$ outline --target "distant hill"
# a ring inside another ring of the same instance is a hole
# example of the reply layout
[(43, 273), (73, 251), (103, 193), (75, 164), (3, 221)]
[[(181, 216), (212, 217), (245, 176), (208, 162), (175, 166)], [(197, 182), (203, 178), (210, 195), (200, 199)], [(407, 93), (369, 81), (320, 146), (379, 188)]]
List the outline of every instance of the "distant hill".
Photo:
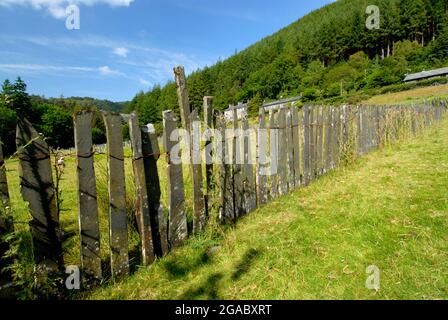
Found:
[(65, 103), (71, 105), (76, 105), (83, 108), (89, 107), (98, 109), (99, 110), (109, 111), (116, 112), (121, 112), (125, 109), (128, 102), (113, 102), (108, 100), (104, 100), (96, 99), (88, 97), (70, 97), (68, 98), (52, 98), (46, 99), (49, 103), (53, 103), (58, 104)]
[[(303, 93), (304, 101), (316, 101), (324, 99), (342, 100), (350, 96), (361, 94), (366, 90), (394, 84), (401, 82), (406, 73), (416, 72), (446, 65), (448, 56), (448, 0), (339, 0), (307, 15), (296, 22), (227, 59), (214, 65), (195, 72), (188, 77), (187, 82), (192, 108), (201, 108), (203, 95), (214, 95), (214, 106), (220, 110), (239, 101), (251, 100), (254, 104), (260, 104), (264, 100), (270, 100), (297, 95)], [(163, 87), (157, 86), (148, 92), (140, 92), (129, 105), (130, 110), (136, 110), (144, 123), (160, 121), (161, 111), (165, 109), (177, 109), (176, 88), (172, 82)], [(371, 30), (365, 26), (369, 15), (365, 12), (369, 5), (377, 5), (380, 11), (380, 28)]]

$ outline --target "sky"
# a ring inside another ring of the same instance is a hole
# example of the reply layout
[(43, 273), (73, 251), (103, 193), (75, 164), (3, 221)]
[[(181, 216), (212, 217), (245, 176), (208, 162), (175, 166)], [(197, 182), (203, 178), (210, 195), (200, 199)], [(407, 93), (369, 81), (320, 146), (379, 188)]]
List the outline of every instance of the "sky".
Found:
[[(13, 80), (19, 76), (27, 83), (29, 93), (49, 97), (86, 96), (114, 101), (129, 101), (141, 90), (147, 91), (157, 84), (163, 84), (173, 79), (173, 66), (184, 65), (187, 74), (226, 58), (286, 26), (308, 13), (335, 0), (119, 0), (0, 0), (0, 81), (7, 79)], [(79, 27), (75, 22), (75, 8), (79, 8)]]

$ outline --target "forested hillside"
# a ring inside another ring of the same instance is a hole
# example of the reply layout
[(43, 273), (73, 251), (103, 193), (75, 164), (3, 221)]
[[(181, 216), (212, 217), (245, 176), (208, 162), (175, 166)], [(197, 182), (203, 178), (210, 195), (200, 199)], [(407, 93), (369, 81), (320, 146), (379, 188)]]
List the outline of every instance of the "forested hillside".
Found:
[[(307, 15), (298, 21), (224, 61), (195, 72), (188, 77), (188, 85), (191, 103), (194, 108), (201, 108), (203, 95), (215, 95), (214, 106), (221, 109), (239, 101), (250, 100), (256, 105), (266, 100), (303, 94), (304, 101), (314, 101), (324, 99), (344, 99), (348, 97), (361, 96), (368, 90), (402, 82), (405, 74), (445, 66), (448, 58), (448, 20), (446, 0), (340, 0)], [(177, 109), (177, 101), (175, 84), (170, 82), (164, 86), (156, 86), (146, 93), (140, 92), (129, 105), (129, 110), (137, 110), (143, 123), (160, 121), (161, 111), (165, 109)], [(371, 30), (366, 27), (366, 9), (368, 5), (377, 5), (380, 9), (380, 28)]]

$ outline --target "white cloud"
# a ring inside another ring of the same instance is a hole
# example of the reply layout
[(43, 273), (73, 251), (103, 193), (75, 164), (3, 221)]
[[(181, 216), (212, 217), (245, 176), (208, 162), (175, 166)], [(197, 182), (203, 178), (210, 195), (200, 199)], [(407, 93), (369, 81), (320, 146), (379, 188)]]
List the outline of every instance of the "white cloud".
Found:
[(112, 76), (120, 76), (127, 77), (126, 75), (119, 71), (111, 69), (109, 66), (102, 66), (97, 68), (87, 67), (72, 66), (54, 65), (30, 64), (0, 64), (0, 71), (8, 73), (14, 73), (18, 74), (25, 73), (33, 73), (56, 74), (63, 75), (69, 73), (83, 73), (95, 75)]
[(0, 6), (9, 7), (14, 6), (12, 5), (29, 6), (34, 9), (39, 10), (46, 9), (52, 16), (56, 18), (61, 19), (66, 17), (66, 12), (65, 8), (70, 4), (91, 6), (99, 4), (103, 4), (108, 5), (114, 7), (128, 7), (135, 0), (0, 0)]
[[(131, 42), (124, 40), (112, 39), (95, 35), (88, 35), (64, 37), (29, 36), (0, 34), (0, 42), (16, 44), (24, 42), (54, 50), (58, 48), (62, 50), (66, 50), (75, 48), (79, 50), (90, 48), (106, 49), (109, 52), (113, 52), (118, 48), (125, 48), (135, 56), (134, 60), (112, 61), (114, 65), (118, 63), (126, 66), (126, 69), (131, 69), (152, 84), (158, 83), (162, 84), (169, 80), (173, 80), (173, 67), (180, 65), (184, 66), (187, 74), (207, 65), (211, 65), (218, 58), (211, 56), (201, 57), (155, 47), (143, 42)], [(135, 76), (133, 80), (139, 80)]]
[(140, 84), (141, 84), (146, 87), (150, 87), (151, 86), (151, 82), (146, 80), (142, 78), (139, 78), (139, 80)]
[(118, 71), (112, 69), (108, 66), (101, 66), (103, 67), (99, 67), (98, 70), (102, 75), (120, 75), (122, 74)]
[(113, 50), (113, 53), (118, 56), (126, 58), (129, 52), (129, 50), (123, 47), (118, 47)]

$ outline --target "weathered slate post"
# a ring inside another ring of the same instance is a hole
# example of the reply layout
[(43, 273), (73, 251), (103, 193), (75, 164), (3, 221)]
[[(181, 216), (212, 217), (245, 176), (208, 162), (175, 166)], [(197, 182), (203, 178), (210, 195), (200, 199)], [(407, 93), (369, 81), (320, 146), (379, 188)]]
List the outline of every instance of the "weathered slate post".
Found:
[(263, 108), (260, 108), (259, 115), (259, 128), (257, 138), (257, 197), (258, 205), (266, 204), (268, 200), (267, 185), (267, 143), (268, 145), (266, 126), (265, 112)]
[(236, 109), (233, 109), (233, 130), (232, 153), (233, 179), (234, 196), (234, 200), (235, 218), (242, 216), (246, 213), (244, 203), (243, 170), (243, 166), (242, 164), (244, 160), (241, 143), (242, 142), (241, 131), (239, 127), (238, 114)]
[(310, 151), (310, 136), (309, 107), (305, 105), (302, 110), (302, 115), (303, 119), (302, 124), (302, 182), (306, 187), (310, 181), (310, 159), (309, 155)]
[[(213, 192), (214, 194), (213, 171), (213, 163), (212, 161), (213, 157), (212, 140), (210, 136), (208, 136), (205, 145), (205, 157), (206, 163), (205, 167), (206, 175), (206, 208), (205, 206), (207, 216), (209, 215), (210, 207), (211, 203), (210, 203)], [(203, 99), (203, 108), (204, 118), (205, 130), (213, 129), (214, 116), (212, 106), (213, 97), (209, 96), (205, 96)]]
[(323, 107), (319, 106), (316, 110), (316, 146), (315, 151), (316, 149), (316, 178), (321, 176), (323, 171), (322, 164), (322, 155), (323, 141), (322, 137), (323, 133), (323, 110), (322, 112)]
[(273, 110), (269, 110), (269, 132), (270, 154), (270, 187), (269, 191), (270, 199), (275, 199), (278, 194), (278, 179), (277, 181), (278, 173), (278, 159), (279, 145), (278, 147), (279, 140), (277, 122), (277, 113)]
[(127, 228), (126, 196), (125, 185), (124, 153), (123, 150), (122, 119), (121, 115), (117, 113), (103, 113), (103, 116), (106, 128), (108, 165), (108, 175), (110, 234), (111, 266), (113, 280), (119, 280), (129, 275), (128, 237)]
[(357, 118), (357, 134), (358, 140), (357, 138), (358, 144), (358, 153), (359, 155), (363, 155), (364, 151), (363, 140), (363, 115), (363, 111), (358, 105), (357, 107), (357, 113), (358, 111)]
[[(194, 213), (193, 222), (193, 232), (196, 233), (204, 229), (206, 221), (204, 196), (202, 188), (202, 163), (195, 163), (194, 158), (194, 152), (190, 152), (191, 158), (191, 163), (190, 168), (193, 187), (193, 209)], [(186, 79), (184, 69), (183, 67), (176, 67), (174, 71), (177, 86), (177, 90), (179, 105), (183, 128), (191, 135), (192, 130), (191, 125), (191, 111), (186, 84)], [(191, 147), (195, 143), (190, 143)]]
[[(1, 199), (0, 210), (0, 238), (14, 231), (13, 220), (12, 214), (10, 206), (10, 200), (7, 181), (5, 161), (4, 160), (1, 140), (0, 143), (0, 195)], [(4, 272), (4, 267), (6, 267), (9, 262), (4, 258), (4, 254), (9, 250), (9, 246), (6, 242), (2, 242), (2, 239), (0, 239), (0, 275), (5, 276), (2, 272)]]
[(254, 174), (254, 168), (252, 156), (252, 151), (250, 137), (249, 125), (247, 112), (244, 110), (242, 120), (242, 127), (243, 135), (242, 133), (243, 144), (244, 162), (243, 171), (244, 181), (243, 188), (244, 192), (245, 212), (249, 213), (255, 210), (257, 205), (256, 196), (256, 190)]
[(330, 168), (333, 169), (336, 167), (336, 163), (338, 155), (337, 143), (338, 137), (337, 124), (338, 126), (338, 120), (335, 107), (334, 106), (330, 106), (330, 124), (331, 122), (330, 131), (330, 147), (331, 151), (330, 160)]
[(310, 107), (309, 114), (309, 124), (310, 128), (309, 132), (310, 136), (309, 138), (310, 150), (309, 155), (310, 161), (309, 159), (310, 167), (310, 181), (314, 180), (316, 176), (316, 144), (317, 140), (316, 119), (316, 111), (317, 107)]
[(93, 112), (87, 111), (79, 111), (74, 116), (74, 130), (77, 161), (78, 193), (78, 208), (80, 239), (81, 266), (87, 285), (89, 285), (90, 281), (99, 282), (102, 278), (100, 246), (100, 239), (98, 211), (96, 183), (94, 165), (94, 154), (92, 140), (92, 130)]
[(330, 107), (325, 107), (324, 110), (324, 121), (323, 119), (324, 125), (324, 173), (326, 173), (330, 171), (331, 163), (331, 120)]
[(342, 126), (343, 124), (342, 133), (342, 155), (344, 162), (347, 160), (348, 156), (348, 114), (347, 107), (345, 104), (342, 108)]
[(145, 171), (148, 196), (149, 208), (152, 231), (154, 249), (154, 253), (158, 256), (163, 256), (167, 254), (169, 250), (168, 239), (167, 221), (166, 221), (164, 209), (160, 201), (161, 197), (160, 181), (158, 171), (157, 162), (160, 157), (160, 150), (157, 135), (154, 126), (149, 124), (141, 129)]
[(299, 131), (300, 125), (300, 121), (298, 112), (297, 107), (291, 107), (291, 119), (292, 141), (293, 163), (294, 187), (297, 188), (300, 186), (301, 177), (300, 170), (300, 159), (301, 155), (300, 148)]
[(221, 145), (218, 149), (219, 155), (221, 161), (220, 170), (220, 200), (221, 206), (219, 214), (219, 218), (221, 223), (231, 223), (235, 221), (234, 199), (233, 176), (230, 157), (229, 148), (227, 139), (231, 139), (230, 138), (226, 129), (226, 122), (224, 114), (220, 114), (217, 119), (217, 126), (221, 134)]
[(342, 108), (343, 107), (339, 106), (334, 108), (335, 114), (335, 136), (336, 140), (335, 153), (335, 167), (339, 167), (340, 162), (342, 154), (342, 133), (343, 123), (342, 112)]
[(278, 173), (279, 194), (284, 195), (288, 193), (288, 189), (287, 166), (287, 147), (286, 124), (286, 109), (283, 105), (279, 110), (278, 115), (279, 140), (278, 165)]
[(286, 143), (287, 155), (287, 178), (288, 188), (291, 192), (295, 188), (294, 173), (294, 147), (293, 136), (292, 117), (292, 113), (291, 108), (286, 108), (286, 137), (287, 145)]
[(183, 174), (180, 150), (176, 150), (180, 153), (176, 154), (175, 146), (177, 145), (179, 137), (177, 130), (178, 128), (177, 119), (171, 110), (163, 112), (163, 121), (164, 133), (163, 140), (165, 152), (167, 153), (167, 159), (168, 195), (169, 211), (168, 236), (170, 247), (173, 248), (177, 247), (185, 241), (188, 235), (187, 226), (187, 219), (185, 209), (184, 186)]
[(62, 245), (60, 237), (59, 215), (56, 204), (55, 197), (55, 193), (49, 148), (46, 142), (26, 119), (18, 119), (16, 139), (19, 159), (19, 173), (21, 189), (21, 193), (25, 201), (28, 202), (32, 218), (30, 225), (33, 241), (33, 246), (34, 258), (36, 265), (36, 271), (38, 279), (48, 273), (47, 271), (54, 272), (61, 271), (63, 267)]
[(134, 180), (136, 191), (136, 209), (135, 213), (140, 235), (142, 251), (142, 262), (145, 266), (150, 264), (155, 261), (155, 256), (152, 231), (151, 225), (149, 203), (145, 169), (142, 136), (137, 116), (134, 113), (129, 120), (129, 128), (133, 157), (133, 164)]
[(193, 205), (194, 216), (193, 223), (193, 232), (197, 233), (204, 229), (206, 224), (206, 214), (205, 201), (203, 189), (202, 170), (201, 147), (200, 141), (201, 137), (201, 125), (197, 109), (193, 110), (190, 115), (191, 125), (191, 142), (190, 144), (191, 148), (192, 170), (193, 192), (193, 196), (194, 200)]

